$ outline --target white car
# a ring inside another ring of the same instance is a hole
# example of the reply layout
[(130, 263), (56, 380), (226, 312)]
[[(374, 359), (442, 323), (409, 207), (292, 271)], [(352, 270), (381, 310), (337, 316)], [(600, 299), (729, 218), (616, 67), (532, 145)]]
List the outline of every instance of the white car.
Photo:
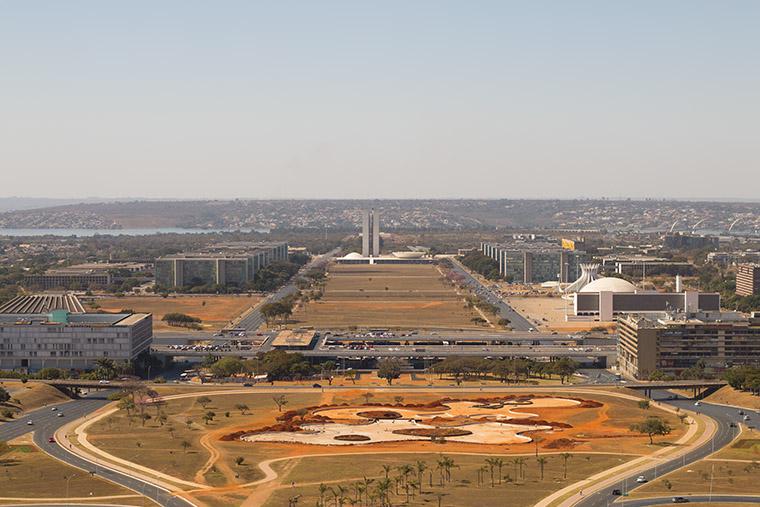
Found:
[(51, 411), (57, 411), (58, 409), (57, 407), (53, 407), (52, 406)]
[(99, 384), (104, 384), (102, 385), (109, 384), (110, 384), (110, 381), (108, 380), (101, 380), (100, 379)]
[(644, 483), (648, 482), (647, 478), (645, 476), (641, 475), (637, 477), (636, 482), (639, 483)]
[(696, 401), (694, 404), (694, 406), (701, 406), (701, 402), (700, 401)]
[(33, 422), (32, 420), (28, 420), (26, 424), (31, 426), (32, 424), (33, 426)]

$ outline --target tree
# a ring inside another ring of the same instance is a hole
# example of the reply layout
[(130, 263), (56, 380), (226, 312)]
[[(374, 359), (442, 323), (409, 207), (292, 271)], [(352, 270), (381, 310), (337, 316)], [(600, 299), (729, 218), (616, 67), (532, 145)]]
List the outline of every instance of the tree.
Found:
[(544, 469), (545, 465), (548, 461), (546, 457), (540, 456), (542, 457), (537, 458), (537, 463), (539, 464), (540, 470), (540, 479), (543, 480), (544, 478)]
[(494, 471), (496, 466), (496, 462), (495, 458), (486, 458), (485, 461), (487, 465), (490, 472), (490, 476), (491, 484), (492, 487), (495, 487), (494, 475)]
[(402, 396), (397, 396), (394, 396), (394, 401), (396, 405), (400, 405), (403, 403), (404, 399), (404, 397)]
[(369, 404), (371, 399), (374, 397), (374, 394), (368, 391), (362, 394), (362, 396), (365, 398), (365, 404)]
[(187, 449), (191, 447), (191, 443), (186, 440), (183, 440), (180, 445), (181, 445), (184, 450), (185, 454), (187, 451)]
[(208, 411), (204, 414), (203, 418), (205, 422), (206, 425), (214, 419), (216, 415), (214, 411)]
[(244, 457), (240, 456), (239, 456), (235, 458), (235, 462), (237, 466), (241, 466), (244, 463), (245, 459)]
[(231, 357), (227, 357), (215, 362), (210, 368), (211, 372), (215, 377), (222, 378), (230, 377), (236, 374), (243, 372), (244, 368), (244, 363), (239, 359)]
[(417, 460), (415, 464), (419, 486), (419, 490), (421, 495), (423, 493), (422, 486), (423, 482), (422, 481), (422, 476), (424, 472), (427, 468), (426, 462), (421, 460)]
[(552, 369), (555, 374), (559, 376), (562, 384), (577, 371), (578, 366), (577, 362), (569, 358), (564, 357), (552, 363)]
[(399, 378), (401, 374), (402, 369), (401, 364), (398, 360), (394, 359), (386, 359), (380, 361), (378, 369), (378, 377), (386, 379), (389, 385), (391, 385), (393, 380)]
[(649, 400), (640, 400), (638, 403), (639, 408), (644, 409), (642, 410), (647, 410), (650, 408), (650, 404)]
[(654, 416), (650, 416), (640, 423), (632, 424), (629, 430), (648, 435), (650, 439), (650, 445), (653, 445), (653, 436), (658, 435), (664, 436), (670, 433), (672, 429), (663, 419)]
[(6, 389), (2, 387), (0, 387), (0, 403), (6, 403), (10, 400), (11, 396), (10, 395)]
[(349, 380), (355, 385), (357, 377), (357, 372), (354, 370), (349, 370), (344, 373), (344, 377)]
[(279, 412), (282, 412), (283, 407), (288, 404), (288, 400), (287, 400), (285, 395), (283, 394), (281, 395), (272, 397), (273, 400), (277, 406)]
[(249, 409), (250, 408), (246, 405), (248, 404), (244, 404), (240, 403), (242, 404), (236, 404), (235, 407), (237, 411), (238, 409), (241, 413), (241, 415), (246, 415), (246, 413)]
[(199, 404), (205, 409), (207, 405), (209, 405), (212, 401), (209, 397), (205, 396), (202, 396), (197, 399), (198, 404)]
[(560, 455), (563, 460), (563, 478), (566, 479), (567, 477), (567, 463), (570, 458), (572, 458), (572, 454), (565, 452)]

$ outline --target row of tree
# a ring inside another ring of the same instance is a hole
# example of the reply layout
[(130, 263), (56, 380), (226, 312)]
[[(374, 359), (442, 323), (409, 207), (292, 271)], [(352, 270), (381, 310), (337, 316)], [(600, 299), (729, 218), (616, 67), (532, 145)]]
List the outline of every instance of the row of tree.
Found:
[(480, 274), (490, 280), (494, 280), (503, 279), (499, 273), (499, 267), (498, 262), (476, 250), (475, 250), (468, 253), (460, 258), (461, 262), (471, 270)]
[(564, 384), (578, 369), (578, 363), (568, 358), (562, 358), (549, 362), (541, 362), (530, 359), (519, 358), (503, 359), (489, 359), (470, 357), (457, 357), (447, 358), (433, 366), (430, 370), (441, 375), (447, 374), (453, 376), (457, 383), (473, 378), (485, 378), (492, 375), (503, 382), (517, 382), (529, 379), (531, 377), (545, 378), (557, 375)]
[(724, 378), (732, 388), (748, 391), (755, 395), (760, 395), (760, 368), (750, 366), (732, 367), (724, 373)]

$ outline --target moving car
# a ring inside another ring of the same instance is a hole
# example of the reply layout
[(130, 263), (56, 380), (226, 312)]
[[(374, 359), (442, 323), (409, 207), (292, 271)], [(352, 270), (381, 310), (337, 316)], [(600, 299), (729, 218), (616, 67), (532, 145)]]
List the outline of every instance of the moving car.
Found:
[(31, 426), (32, 424), (33, 426), (33, 422), (32, 420), (28, 420), (26, 424)]
[(61, 412), (60, 411), (57, 415), (57, 417), (64, 417), (64, 414)]
[(317, 383), (314, 383), (312, 387), (315, 388), (320, 388), (322, 387), (321, 384)]
[(745, 421), (749, 421), (750, 419), (749, 415), (744, 415), (743, 420)]
[(645, 476), (641, 475), (637, 477), (636, 482), (639, 483), (644, 483), (648, 482), (647, 478)]
[(700, 401), (696, 401), (694, 404), (694, 406), (701, 406), (701, 402)]
[[(52, 406), (51, 411), (57, 411), (58, 409), (57, 407), (53, 407)], [(742, 415), (741, 412), (740, 415)]]
[(621, 490), (619, 489), (613, 489), (612, 491), (612, 495), (615, 496), (621, 496), (622, 494)]
[(672, 498), (672, 503), (688, 503), (689, 501), (687, 498), (679, 496), (677, 496)]
[(110, 381), (108, 380), (101, 380), (100, 379), (99, 384), (110, 384)]
[(48, 443), (54, 443), (56, 442), (54, 436), (53, 438), (52, 436), (48, 438)]

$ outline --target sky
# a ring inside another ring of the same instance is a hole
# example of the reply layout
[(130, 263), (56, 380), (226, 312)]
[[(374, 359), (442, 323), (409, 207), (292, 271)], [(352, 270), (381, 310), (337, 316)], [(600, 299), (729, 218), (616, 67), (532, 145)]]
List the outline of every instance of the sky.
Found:
[(131, 0), (127, 2), (0, 0), (0, 196), (199, 198), (523, 198), (608, 197), (757, 198), (760, 190), (760, 2), (753, 0), (584, 1), (306, 0), (249, 1)]

